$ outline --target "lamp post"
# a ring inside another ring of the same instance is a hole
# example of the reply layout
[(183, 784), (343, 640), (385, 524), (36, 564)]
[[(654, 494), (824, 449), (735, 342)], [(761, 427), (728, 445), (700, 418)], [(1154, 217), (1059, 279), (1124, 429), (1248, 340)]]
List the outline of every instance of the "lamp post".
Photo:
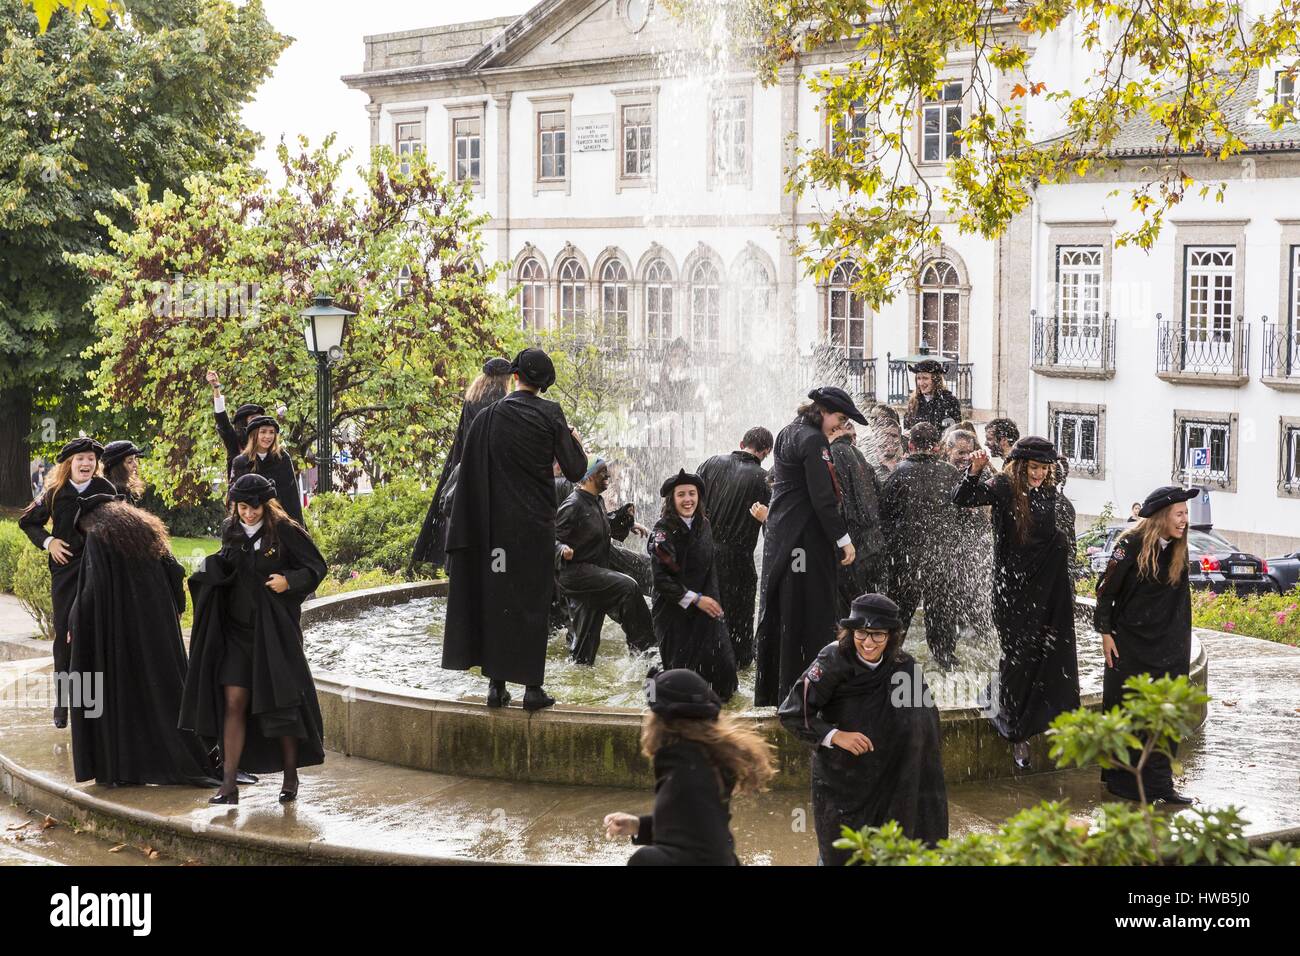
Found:
[(317, 492), (332, 492), (332, 464), (330, 367), (342, 358), (341, 344), (346, 318), (356, 313), (333, 306), (330, 295), (316, 294), (312, 306), (300, 313), (304, 320), (304, 335), (308, 349), (317, 359), (318, 440), (317, 451), (318, 480)]

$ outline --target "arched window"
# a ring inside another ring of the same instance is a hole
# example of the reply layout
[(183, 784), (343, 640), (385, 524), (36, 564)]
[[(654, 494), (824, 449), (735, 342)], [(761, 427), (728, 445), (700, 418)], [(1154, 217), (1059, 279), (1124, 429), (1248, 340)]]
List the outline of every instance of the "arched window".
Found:
[(582, 265), (577, 259), (571, 258), (564, 261), (559, 270), (559, 322), (561, 328), (572, 331), (576, 330), (585, 318), (586, 308), (586, 275)]
[(734, 313), (733, 342), (739, 347), (767, 341), (773, 333), (772, 324), (775, 291), (769, 271), (758, 259), (751, 257), (746, 259), (737, 274), (733, 289)]
[(645, 275), (645, 338), (648, 345), (664, 345), (671, 340), (673, 328), (673, 289), (671, 273), (666, 263), (661, 259), (656, 259), (647, 267)]
[(934, 353), (950, 359), (960, 359), (960, 279), (956, 270), (948, 261), (940, 259), (928, 263), (923, 269), (921, 283), (921, 303), (920, 344), (927, 346)]
[(530, 258), (521, 263), (518, 274), (520, 286), (519, 301), (522, 329), (542, 330), (546, 323), (546, 284), (542, 268), (536, 259)]
[(629, 326), (629, 291), (627, 270), (619, 259), (611, 259), (605, 263), (601, 273), (601, 292), (602, 314), (605, 337), (620, 342), (626, 342)]
[(858, 280), (859, 270), (855, 263), (845, 260), (836, 265), (831, 274), (826, 301), (826, 320), (827, 342), (837, 350), (842, 350), (846, 357), (854, 359), (868, 359), (866, 343), (867, 322), (865, 298), (853, 291), (852, 286)]
[(720, 345), (721, 287), (718, 269), (710, 260), (702, 260), (695, 265), (690, 276), (691, 329), (692, 343), (696, 349), (717, 350)]

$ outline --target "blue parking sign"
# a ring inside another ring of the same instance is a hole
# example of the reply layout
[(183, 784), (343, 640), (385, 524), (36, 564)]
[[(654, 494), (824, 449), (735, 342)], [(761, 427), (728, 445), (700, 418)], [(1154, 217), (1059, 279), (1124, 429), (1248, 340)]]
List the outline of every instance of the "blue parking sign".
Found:
[(1208, 469), (1210, 461), (1210, 449), (1207, 447), (1194, 447), (1190, 449), (1191, 457), (1191, 467), (1194, 469)]

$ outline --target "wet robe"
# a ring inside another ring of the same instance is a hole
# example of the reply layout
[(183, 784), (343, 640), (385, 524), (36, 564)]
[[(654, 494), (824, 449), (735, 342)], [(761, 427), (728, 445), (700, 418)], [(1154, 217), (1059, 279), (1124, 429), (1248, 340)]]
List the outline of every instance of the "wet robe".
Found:
[(1011, 742), (1022, 742), (1046, 730), (1056, 715), (1080, 707), (1074, 624), (1074, 593), (1069, 571), (1071, 541), (1060, 525), (1056, 489), (1042, 487), (1030, 490), (1030, 529), (1024, 543), (1017, 539), (1010, 478), (1000, 473), (988, 483), (968, 472), (954, 494), (954, 502), (961, 507), (991, 505), (994, 536), (994, 576), (993, 615), (1001, 646), (997, 713), (992, 720), (999, 734)]
[(852, 600), (865, 592), (889, 594), (889, 558), (880, 507), (881, 490), (874, 472), (849, 435), (843, 435), (830, 444), (831, 455), (842, 494), (841, 507), (855, 551), (855, 560), (851, 566), (839, 565), (837, 617), (847, 618)]
[(692, 741), (680, 740), (660, 748), (654, 756), (655, 798), (653, 814), (641, 816), (639, 829), (632, 842), (640, 847), (629, 860), (629, 865), (704, 865), (725, 866), (738, 865), (730, 826), (730, 800), (735, 782), (714, 764), (703, 746)]
[(714, 547), (710, 523), (704, 515), (696, 513), (690, 527), (676, 514), (661, 518), (654, 527), (646, 547), (651, 557), (654, 578), (652, 616), (663, 669), (685, 668), (694, 671), (706, 681), (724, 702), (733, 695), (738, 685), (735, 657), (724, 619), (714, 619), (693, 603), (683, 608), (681, 603), (689, 591), (721, 602), (714, 559)]
[[(1115, 667), (1106, 667), (1103, 682), (1103, 710), (1121, 705), (1126, 692), (1122, 685), (1130, 677), (1147, 673), (1153, 678), (1187, 676), (1190, 670), (1192, 621), (1190, 579), (1185, 570), (1175, 587), (1166, 582), (1174, 548), (1172, 544), (1163, 548), (1158, 557), (1157, 574), (1153, 580), (1139, 575), (1137, 562), (1140, 551), (1140, 534), (1129, 531), (1117, 541), (1097, 591), (1094, 627), (1099, 634), (1112, 634), (1119, 656)], [(1143, 784), (1146, 797), (1153, 800), (1173, 790), (1172, 768), (1167, 756), (1152, 752), (1144, 769)], [(1102, 779), (1112, 791), (1136, 799), (1137, 793), (1134, 776), (1124, 769), (1102, 770)], [(1135, 765), (1140, 752), (1132, 751), (1132, 760)]]
[(188, 667), (178, 617), (185, 609), (185, 571), (169, 552), (162, 557), (133, 543), (141, 539), (136, 508), (116, 503), (100, 506), (82, 521), (86, 534), (76, 598), (70, 611), (71, 647), (70, 671), (80, 676), (82, 692), (93, 685), (92, 675), (99, 675), (99, 710), (74, 705), (69, 712), (75, 780), (95, 779), (100, 784), (186, 784), (211, 787), (219, 784), (199, 737), (176, 727)]
[(448, 515), (442, 513), (441, 499), (448, 480), (459, 464), (463, 455), (465, 438), (474, 419), (491, 401), (465, 401), (462, 406), (454, 439), (433, 492), (432, 500), (413, 549), (412, 562), (428, 562), (439, 568), (446, 562), (446, 538)]
[(946, 387), (928, 399), (922, 396), (919, 401), (915, 412), (904, 412), (903, 427), (908, 430), (917, 423), (924, 422), (932, 424), (941, 435), (952, 424), (962, 421), (963, 417), (960, 401)]
[(298, 523), (303, 524), (302, 496), (298, 486), (298, 477), (288, 453), (283, 451), (277, 456), (269, 454), (263, 457), (254, 454), (255, 463), (250, 464), (250, 460), (244, 453), (236, 457), (231, 466), (232, 482), (245, 474), (253, 473), (261, 475), (275, 484), (277, 500), (286, 513)]
[[(265, 525), (251, 538), (237, 522), (226, 522), (220, 551), (206, 559), (189, 581), (195, 609), (191, 638), (191, 659), (180, 715), (180, 727), (192, 730), (206, 740), (219, 741), (223, 734), (225, 704), (222, 677), (226, 654), (243, 654), (242, 648), (231, 646), (248, 634), (251, 677), (251, 703), (245, 744), (239, 768), (255, 774), (284, 771), (280, 736), (298, 737), (298, 767), (323, 764), (322, 719), (314, 683), (303, 649), (300, 616), (302, 602), (324, 579), (328, 566), (305, 531), (281, 523), (277, 542), (265, 542)], [(282, 594), (275, 593), (264, 583), (273, 572), (284, 576), (290, 587)]]
[(227, 412), (223, 410), (214, 412), (218, 433), (226, 453), (226, 468), (228, 480), (233, 481), (233, 462), (247, 445), (247, 432), (245, 428), (235, 426), (230, 419)]
[(705, 511), (713, 531), (719, 591), (737, 667), (743, 669), (751, 665), (754, 658), (754, 616), (757, 594), (758, 577), (755, 565), (755, 551), (762, 524), (749, 512), (753, 503), (769, 504), (772, 496), (767, 474), (757, 456), (739, 448), (726, 455), (715, 456), (702, 463), (697, 470), (708, 491)]
[[(42, 549), (46, 536), (62, 540), (72, 552), (67, 563), (60, 566), (52, 557), (47, 557), (51, 578), (52, 614), (55, 638), (52, 648), (55, 674), (67, 673), (70, 649), (65, 639), (68, 631), (70, 609), (77, 593), (78, 578), (84, 538), (75, 523), (81, 500), (96, 494), (116, 494), (116, 489), (106, 478), (98, 475), (92, 477), (85, 491), (78, 493), (71, 481), (66, 482), (48, 506), (44, 495), (19, 517), (19, 526), (35, 546)], [(52, 523), (47, 533), (45, 525)]]
[[(942, 764), (939, 713), (933, 702), (926, 703), (927, 692), (919, 663), (899, 649), (873, 670), (859, 658), (852, 643), (842, 649), (837, 641), (826, 646), (793, 688), (778, 712), (784, 728), (815, 749), (812, 764), (812, 795), (814, 820), (822, 862), (826, 865), (844, 865), (851, 853), (833, 848), (843, 826), (859, 829), (897, 820), (906, 836), (932, 844), (948, 836), (948, 807)], [(862, 733), (871, 740), (874, 749), (859, 755), (823, 743), (832, 730)]]
[(848, 537), (847, 525), (839, 510), (840, 494), (828, 442), (819, 427), (800, 417), (779, 432), (773, 451), (773, 495), (765, 530), (760, 617), (757, 634), (755, 705), (778, 706), (818, 652), (835, 636), (835, 602), (840, 552), (837, 542)]
[(543, 683), (550, 611), (555, 585), (555, 484), (551, 465), (557, 460), (567, 479), (580, 481), (587, 468), (585, 451), (572, 435), (560, 405), (519, 389), (479, 413), (468, 432), (449, 524), (447, 547), (450, 583), (442, 662), (444, 669), (466, 670), (479, 665), (485, 677), (537, 687)]

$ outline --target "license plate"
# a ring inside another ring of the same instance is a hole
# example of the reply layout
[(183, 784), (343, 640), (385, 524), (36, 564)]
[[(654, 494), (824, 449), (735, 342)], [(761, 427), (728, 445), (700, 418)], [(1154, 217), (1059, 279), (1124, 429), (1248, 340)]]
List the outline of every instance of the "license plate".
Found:
[(1234, 575), (1253, 575), (1257, 572), (1255, 566), (1246, 564), (1232, 564), (1229, 568), (1230, 573)]

